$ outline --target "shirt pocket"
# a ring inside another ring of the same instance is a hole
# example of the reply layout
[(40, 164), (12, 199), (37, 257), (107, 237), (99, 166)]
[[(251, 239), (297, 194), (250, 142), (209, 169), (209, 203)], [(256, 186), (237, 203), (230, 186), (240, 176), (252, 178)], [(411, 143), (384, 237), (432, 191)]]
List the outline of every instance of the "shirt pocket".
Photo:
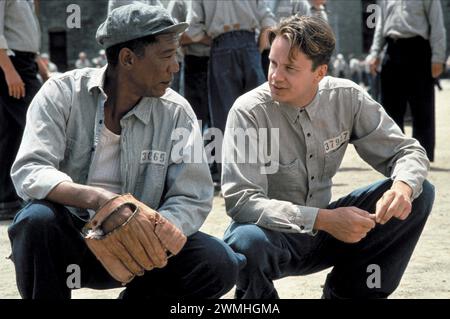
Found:
[(330, 152), (325, 154), (324, 167), (323, 174), (323, 178), (327, 178), (325, 179), (331, 178), (336, 174), (342, 162), (348, 143), (344, 143), (336, 149)]

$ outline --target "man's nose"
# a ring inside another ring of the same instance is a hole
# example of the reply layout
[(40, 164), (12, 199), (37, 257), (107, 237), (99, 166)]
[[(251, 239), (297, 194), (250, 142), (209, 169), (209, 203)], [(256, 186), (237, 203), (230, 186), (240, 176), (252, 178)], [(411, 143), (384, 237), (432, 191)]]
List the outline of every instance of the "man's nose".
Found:
[(180, 68), (177, 56), (175, 56), (172, 60), (172, 61), (169, 68), (170, 73), (175, 73), (179, 72)]

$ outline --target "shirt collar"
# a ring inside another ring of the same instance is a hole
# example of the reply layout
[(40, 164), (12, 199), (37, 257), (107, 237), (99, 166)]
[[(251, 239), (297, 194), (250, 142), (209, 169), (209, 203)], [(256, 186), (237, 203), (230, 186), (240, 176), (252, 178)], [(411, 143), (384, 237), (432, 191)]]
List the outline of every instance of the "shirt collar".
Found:
[(288, 105), (284, 103), (278, 103), (281, 109), (287, 116), (294, 125), (297, 121), (301, 112), (305, 110), (310, 117), (310, 118), (314, 117), (316, 115), (318, 108), (317, 103), (318, 105), (319, 95), (319, 89), (318, 91), (311, 102), (306, 106), (302, 108)]
[(297, 121), (300, 110), (298, 107), (291, 106), (284, 103), (278, 102), (277, 102), (281, 110), (288, 118), (291, 123), (295, 124)]
[(140, 101), (136, 104), (134, 108), (129, 111), (123, 118), (124, 119), (125, 119), (133, 115), (146, 125), (150, 122), (150, 118), (152, 109), (155, 102), (157, 98), (153, 97), (142, 97)]
[[(142, 97), (140, 101), (122, 118), (124, 119), (134, 115), (146, 125), (150, 122), (151, 110), (156, 98), (152, 97)], [(104, 92), (104, 83), (106, 74), (106, 70), (107, 66), (103, 67), (95, 70), (92, 75), (87, 84), (88, 91), (89, 91), (91, 95), (96, 87), (100, 94), (101, 93), (106, 95)]]
[(88, 81), (87, 86), (88, 91), (92, 94), (92, 90), (97, 87), (102, 93), (103, 91), (104, 83), (106, 72), (107, 65), (104, 66), (104, 67), (96, 69), (95, 70), (92, 75)]

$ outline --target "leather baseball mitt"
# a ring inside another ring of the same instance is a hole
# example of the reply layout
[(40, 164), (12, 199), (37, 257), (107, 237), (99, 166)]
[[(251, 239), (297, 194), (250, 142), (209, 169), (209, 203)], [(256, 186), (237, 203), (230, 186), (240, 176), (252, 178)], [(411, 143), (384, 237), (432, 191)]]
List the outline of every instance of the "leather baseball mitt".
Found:
[(135, 276), (139, 276), (154, 268), (163, 268), (167, 263), (167, 259), (172, 255), (178, 254), (187, 240), (186, 236), (175, 226), (157, 212), (135, 199), (130, 193), (112, 198), (102, 206), (85, 226), (83, 231), (86, 244), (112, 277), (123, 284), (130, 282)]

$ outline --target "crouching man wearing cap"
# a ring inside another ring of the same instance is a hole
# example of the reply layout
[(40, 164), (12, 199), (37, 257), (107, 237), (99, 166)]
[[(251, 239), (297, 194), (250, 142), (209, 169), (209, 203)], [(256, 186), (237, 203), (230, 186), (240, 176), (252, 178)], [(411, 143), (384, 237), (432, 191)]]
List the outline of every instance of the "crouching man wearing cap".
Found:
[[(240, 267), (245, 261), (243, 256), (235, 253), (221, 241), (198, 231), (212, 207), (213, 188), (196, 118), (188, 102), (169, 88), (173, 73), (178, 72), (176, 50), (178, 46), (178, 35), (186, 29), (186, 23), (176, 24), (163, 8), (139, 4), (133, 4), (114, 9), (97, 31), (97, 40), (106, 50), (108, 65), (101, 69), (88, 68), (71, 71), (51, 79), (41, 89), (31, 104), (22, 144), (11, 172), (16, 189), (22, 198), (29, 200), (29, 204), (18, 214), (9, 229), (18, 288), (22, 298), (70, 298), (72, 288), (87, 287), (101, 289), (120, 287), (122, 282), (113, 275), (118, 269), (132, 273), (121, 296), (126, 298), (179, 297), (218, 298), (233, 287)], [(94, 230), (103, 232), (111, 244), (103, 249), (103, 256), (83, 237), (82, 229), (98, 220), (101, 211), (124, 193), (130, 193), (125, 198), (135, 198), (141, 207), (139, 211), (133, 205), (122, 205), (104, 220), (108, 227)], [(180, 237), (179, 253), (168, 259), (158, 259), (165, 243)], [(148, 239), (153, 226), (161, 241)], [(141, 230), (117, 236), (124, 227)], [(112, 259), (117, 259), (123, 264), (106, 267)], [(191, 156), (194, 146), (200, 149), (200, 156)], [(139, 226), (136, 220), (144, 222), (146, 226)], [(164, 229), (169, 229), (171, 234), (164, 234)]]

